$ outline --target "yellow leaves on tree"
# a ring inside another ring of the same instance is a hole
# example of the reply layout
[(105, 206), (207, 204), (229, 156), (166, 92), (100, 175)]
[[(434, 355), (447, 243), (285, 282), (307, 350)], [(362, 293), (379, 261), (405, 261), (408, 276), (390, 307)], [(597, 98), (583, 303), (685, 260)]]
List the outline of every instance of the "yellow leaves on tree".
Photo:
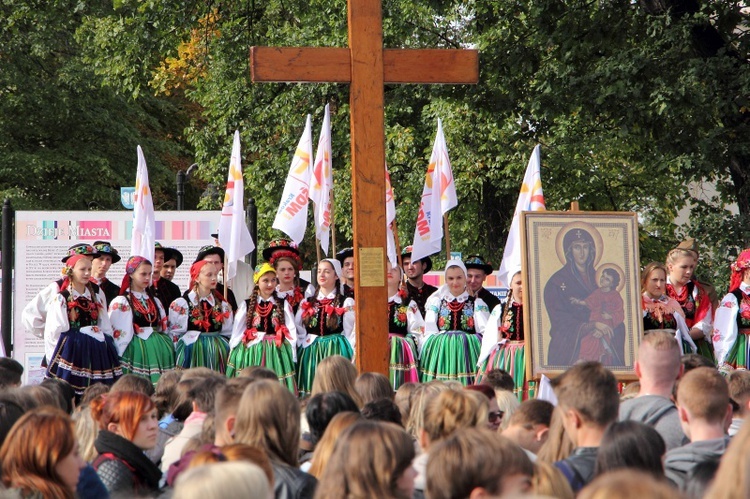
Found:
[(216, 26), (218, 14), (214, 11), (199, 19), (199, 27), (191, 29), (191, 35), (189, 41), (181, 42), (177, 48), (177, 57), (166, 57), (159, 66), (155, 69), (153, 77), (149, 84), (154, 88), (157, 94), (171, 95), (174, 91), (183, 90), (191, 86), (196, 80), (206, 77), (210, 60), (210, 44), (213, 39), (220, 36), (220, 32)]

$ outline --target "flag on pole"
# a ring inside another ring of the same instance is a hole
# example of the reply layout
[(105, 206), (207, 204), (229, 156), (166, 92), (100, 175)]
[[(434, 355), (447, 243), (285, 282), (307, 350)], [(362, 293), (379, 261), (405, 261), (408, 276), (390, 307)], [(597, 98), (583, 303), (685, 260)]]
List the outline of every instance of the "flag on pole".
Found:
[(508, 274), (515, 269), (520, 269), (522, 262), (521, 251), (520, 216), (522, 211), (541, 211), (546, 210), (543, 193), (540, 172), (540, 145), (536, 145), (530, 158), (524, 177), (504, 251), (500, 267), (497, 275), (500, 286), (509, 287), (510, 280), (513, 276)]
[(225, 195), (223, 203), (218, 235), (219, 243), (225, 251), (226, 261), (225, 278), (227, 282), (235, 277), (237, 272), (237, 262), (254, 250), (255, 246), (245, 220), (244, 193), (244, 181), (242, 171), (240, 149), (240, 132), (235, 130)]
[(138, 160), (134, 198), (133, 224), (130, 256), (141, 256), (153, 263), (155, 251), (155, 217), (152, 194), (150, 188), (146, 162), (141, 147), (137, 145), (137, 154)]
[(387, 257), (392, 267), (397, 267), (398, 265), (397, 254), (393, 226), (395, 223), (396, 214), (395, 203), (395, 199), (388, 169), (386, 164), (385, 168), (386, 208), (387, 242)]
[(309, 197), (314, 203), (314, 215), (316, 231), (316, 239), (320, 241), (321, 248), (324, 254), (328, 254), (331, 220), (331, 193), (333, 182), (331, 161), (332, 151), (329, 106), (328, 103), (325, 107), (325, 114), (315, 157)]
[(285, 233), (298, 245), (302, 242), (306, 228), (308, 208), (308, 201), (311, 173), (312, 146), (311, 125), (311, 118), (308, 114), (305, 128), (294, 155), (279, 206), (272, 227)]
[(443, 215), (457, 206), (457, 195), (446, 143), (444, 138), (441, 120), (438, 118), (438, 128), (427, 172), (413, 240), (412, 262), (440, 251), (443, 234)]

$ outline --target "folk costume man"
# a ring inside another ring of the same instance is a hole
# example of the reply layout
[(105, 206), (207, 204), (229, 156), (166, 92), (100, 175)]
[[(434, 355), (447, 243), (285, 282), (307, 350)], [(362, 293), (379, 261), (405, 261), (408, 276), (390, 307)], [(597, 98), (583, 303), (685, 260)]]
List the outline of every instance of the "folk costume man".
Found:
[(487, 305), (491, 312), (495, 307), (500, 304), (500, 300), (483, 286), (487, 276), (492, 274), (493, 270), (492, 266), (479, 255), (470, 255), (464, 262), (467, 269), (467, 289), (470, 295), (476, 297), (481, 298)]
[(97, 284), (104, 293), (106, 298), (107, 306), (120, 294), (120, 286), (110, 281), (106, 276), (110, 266), (122, 260), (116, 249), (112, 247), (111, 243), (106, 241), (95, 241), (93, 245), (97, 252), (97, 254), (92, 262), (91, 282)]
[(432, 262), (430, 257), (425, 257), (419, 260), (412, 261), (411, 257), (412, 253), (412, 246), (407, 246), (402, 253), (402, 265), (407, 278), (406, 289), (407, 287), (408, 298), (407, 302), (414, 300), (417, 304), (421, 314), (424, 318), (425, 312), (425, 305), (429, 297), (439, 289), (424, 282), (423, 276), (432, 269)]
[(339, 251), (336, 255), (336, 259), (340, 262), (342, 267), (343, 287), (343, 293), (345, 297), (354, 298), (354, 280), (355, 272), (354, 263), (353, 248), (349, 247)]

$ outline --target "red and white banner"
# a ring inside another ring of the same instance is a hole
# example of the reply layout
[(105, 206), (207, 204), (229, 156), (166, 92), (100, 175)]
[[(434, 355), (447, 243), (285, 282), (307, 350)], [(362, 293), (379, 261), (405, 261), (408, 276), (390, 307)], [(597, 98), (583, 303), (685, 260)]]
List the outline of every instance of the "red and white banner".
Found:
[(331, 192), (333, 187), (332, 166), (331, 160), (332, 154), (330, 116), (328, 103), (325, 107), (325, 114), (315, 157), (310, 189), (310, 198), (314, 203), (314, 215), (316, 231), (316, 238), (320, 243), (323, 254), (328, 255), (331, 221)]
[(146, 162), (141, 147), (137, 145), (137, 155), (138, 159), (134, 199), (133, 226), (130, 256), (141, 256), (153, 263), (155, 251), (155, 215), (153, 205), (153, 199), (149, 184), (149, 180)]

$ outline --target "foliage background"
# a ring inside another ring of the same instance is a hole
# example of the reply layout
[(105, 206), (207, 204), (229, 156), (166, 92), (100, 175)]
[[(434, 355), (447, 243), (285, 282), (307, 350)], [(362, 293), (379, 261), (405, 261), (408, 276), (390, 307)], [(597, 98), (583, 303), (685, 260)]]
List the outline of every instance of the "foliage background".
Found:
[[(724, 289), (729, 262), (748, 241), (750, 154), (747, 129), (750, 86), (746, 13), (737, 2), (684, 0), (597, 1), (523, 0), (383, 0), (385, 47), (474, 47), (480, 51), (480, 83), (475, 86), (398, 85), (386, 87), (386, 152), (397, 199), (398, 225), (403, 245), (412, 238), (420, 194), (438, 117), (442, 117), (459, 194), (459, 208), (449, 215), (453, 249), (481, 253), (498, 265), (529, 154), (536, 143), (542, 144), (542, 178), (548, 210), (565, 210), (574, 199), (584, 210), (635, 211), (640, 215), (642, 261), (663, 260), (667, 251), (686, 235), (698, 239), (703, 256), (700, 268)], [(175, 209), (174, 174), (195, 162), (200, 166), (188, 189), (187, 208), (217, 209), (226, 174), (233, 130), (240, 129), (247, 194), (257, 201), (260, 245), (276, 235), (271, 226), (286, 174), (307, 113), (313, 114), (315, 141), (325, 104), (331, 103), (336, 194), (336, 225), (340, 247), (351, 238), (348, 89), (347, 85), (253, 84), (249, 77), (249, 46), (347, 46), (346, 4), (343, 0), (185, 1), (0, 0), (0, 193), (20, 209), (119, 209), (119, 187), (134, 184), (136, 143), (144, 147), (158, 209)], [(688, 222), (675, 225), (676, 214), (686, 205), (692, 209)], [(716, 186), (710, 198), (700, 194), (703, 185)], [(302, 249), (311, 259), (315, 248), (306, 240)], [(726, 210), (728, 204), (737, 204), (737, 215)]]

